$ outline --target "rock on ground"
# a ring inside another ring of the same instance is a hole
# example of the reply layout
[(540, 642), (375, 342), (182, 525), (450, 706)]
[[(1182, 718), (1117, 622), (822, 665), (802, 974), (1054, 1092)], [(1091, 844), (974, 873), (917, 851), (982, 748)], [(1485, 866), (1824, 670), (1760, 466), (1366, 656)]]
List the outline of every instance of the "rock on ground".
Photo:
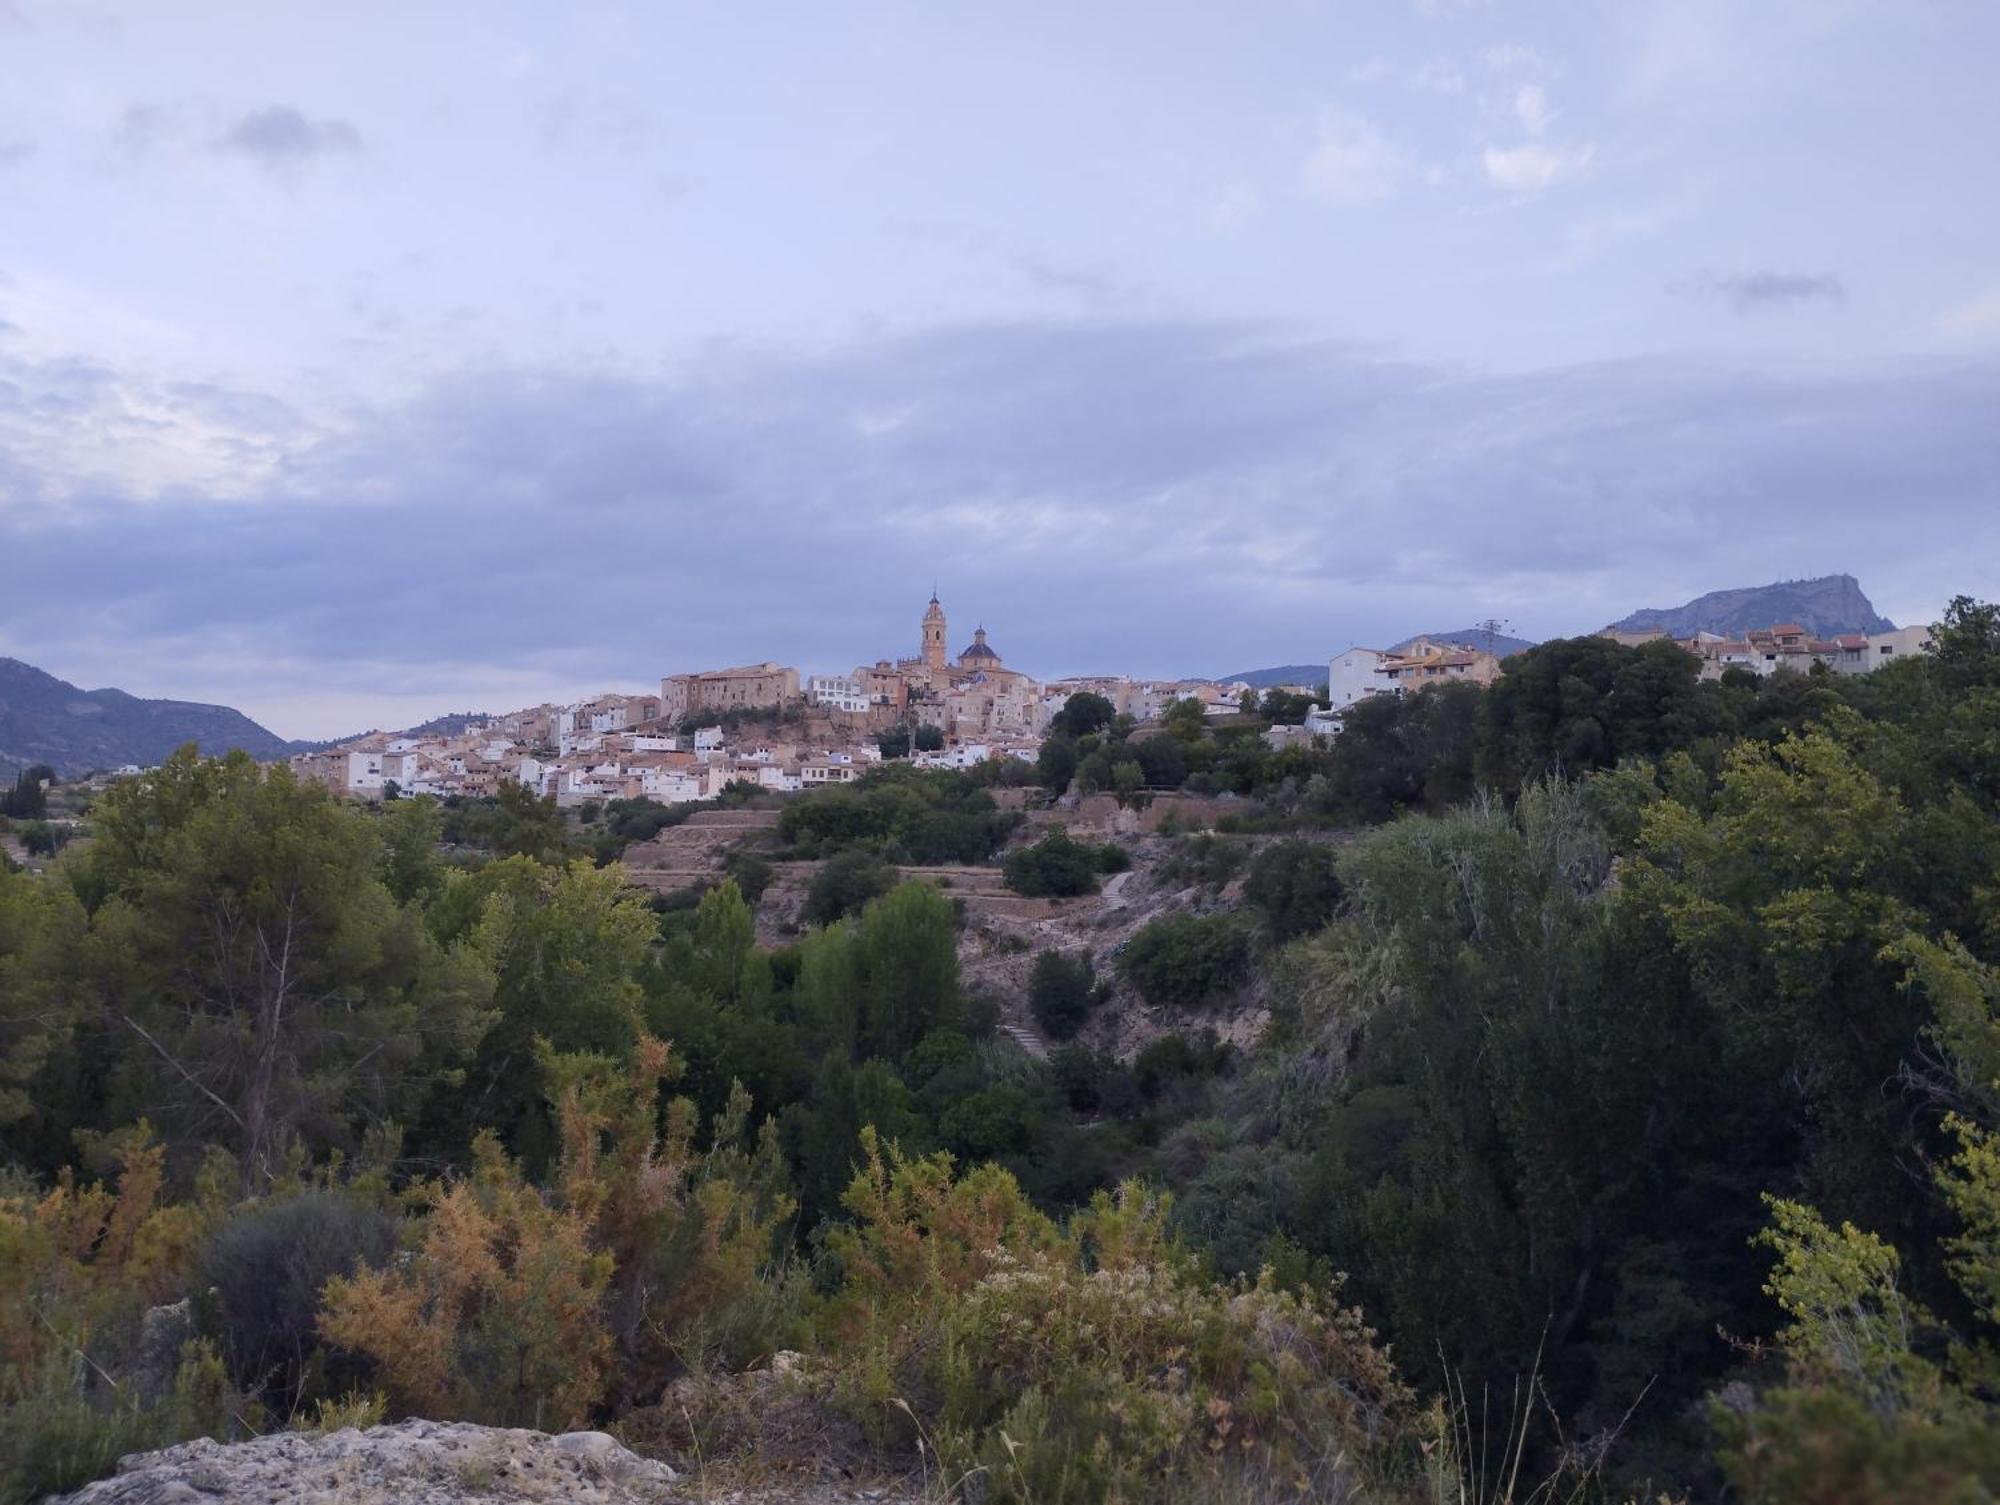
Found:
[(294, 1502), (337, 1502), (341, 1505), (517, 1505), (522, 1502), (576, 1502), (580, 1505), (650, 1505), (680, 1497), (671, 1487), (677, 1475), (666, 1465), (640, 1458), (600, 1431), (560, 1434), (413, 1420), (402, 1423), (319, 1434), (284, 1432), (229, 1445), (206, 1439), (120, 1459), (118, 1474), (46, 1505), (290, 1505)]

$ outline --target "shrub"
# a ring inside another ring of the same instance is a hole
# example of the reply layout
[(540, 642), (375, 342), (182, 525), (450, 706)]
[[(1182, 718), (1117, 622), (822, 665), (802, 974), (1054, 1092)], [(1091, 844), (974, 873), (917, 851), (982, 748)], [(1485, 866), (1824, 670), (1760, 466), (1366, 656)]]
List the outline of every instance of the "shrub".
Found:
[(9, 1505), (82, 1484), (108, 1471), (121, 1454), (165, 1445), (204, 1433), (228, 1438), (231, 1412), (245, 1409), (227, 1391), (221, 1364), (208, 1344), (190, 1341), (156, 1354), (147, 1345), (146, 1312), (182, 1292), (210, 1202), (164, 1206), (165, 1154), (144, 1124), (106, 1137), (100, 1146), (120, 1167), (115, 1186), (80, 1184), (67, 1170), (46, 1194), (24, 1184), (0, 1186), (0, 1502)]
[(1232, 916), (1168, 915), (1151, 920), (1126, 945), (1118, 960), (1121, 970), (1147, 1000), (1155, 1004), (1193, 1006), (1211, 1002), (1232, 990), (1241, 981), (1250, 949), (1241, 924)]
[(1241, 843), (1228, 840), (1209, 832), (1202, 832), (1178, 839), (1172, 853), (1158, 865), (1158, 879), (1164, 885), (1201, 886), (1219, 886), (1232, 880), (1243, 867), (1244, 851)]
[(1281, 943), (1319, 930), (1333, 918), (1343, 894), (1336, 868), (1334, 852), (1328, 844), (1289, 839), (1267, 848), (1253, 860), (1244, 888), (1245, 901), (1262, 912), (1272, 938)]
[(1016, 814), (999, 810), (987, 790), (963, 773), (917, 769), (897, 761), (872, 770), (853, 784), (802, 793), (784, 807), (779, 824), (780, 837), (803, 858), (824, 858), (854, 847), (874, 852), (886, 860), (928, 864), (987, 861), (1020, 821)]
[(1228, 1060), (1231, 1049), (1210, 1030), (1194, 1041), (1179, 1033), (1169, 1033), (1150, 1042), (1135, 1057), (1132, 1073), (1138, 1091), (1148, 1099), (1156, 1097), (1172, 1083), (1217, 1074)]
[(395, 1247), (396, 1227), (391, 1217), (357, 1197), (327, 1189), (309, 1189), (276, 1201), (250, 1207), (223, 1223), (210, 1237), (197, 1260), (197, 1289), (205, 1292), (203, 1315), (236, 1386), (261, 1395), (276, 1414), (289, 1415), (311, 1389), (321, 1396), (336, 1395), (361, 1377), (351, 1365), (325, 1368), (315, 1326), (321, 1291), (330, 1279), (386, 1263)]
[(725, 863), (725, 870), (735, 881), (744, 899), (752, 905), (756, 904), (775, 877), (775, 868), (770, 860), (758, 853), (745, 850), (731, 852)]
[(1105, 871), (1103, 849), (1073, 840), (1064, 829), (1057, 828), (1035, 844), (1011, 852), (1004, 861), (1004, 882), (1013, 891), (1029, 897), (1069, 897), (1095, 892), (1099, 873)]
[(604, 1395), (613, 1346), (600, 1306), (612, 1272), (612, 1257), (591, 1248), (589, 1215), (549, 1205), (502, 1150), (492, 1131), (483, 1131), (474, 1142), (475, 1170), (469, 1179), (430, 1189), (431, 1206), (410, 1259), (389, 1269), (364, 1268), (328, 1282), (319, 1326), (327, 1341), (372, 1360), (378, 1378), (397, 1410), (437, 1418), (556, 1430), (581, 1425)]
[(660, 1116), (660, 1089), (677, 1070), (663, 1041), (642, 1033), (627, 1060), (536, 1048), (560, 1126), (561, 1155), (547, 1192), (529, 1183), (489, 1130), (475, 1140), (472, 1176), (419, 1189), (429, 1206), (408, 1258), (385, 1270), (366, 1269), (328, 1282), (320, 1323), (327, 1340), (373, 1360), (377, 1378), (396, 1410), (434, 1417), (555, 1430), (582, 1424), (606, 1402), (658, 1390), (680, 1365), (718, 1357), (746, 1363), (793, 1334), (782, 1271), (774, 1271), (775, 1232), (791, 1215), (774, 1127), (748, 1142), (748, 1097), (739, 1086), (713, 1124), (708, 1152), (694, 1151), (694, 1104), (675, 1098)]
[(229, 1392), (221, 1359), (207, 1343), (197, 1340), (183, 1344), (169, 1390), (155, 1399), (94, 1382), (93, 1372), (69, 1356), (51, 1355), (35, 1372), (12, 1374), (0, 1412), (0, 1505), (25, 1505), (110, 1475), (122, 1455), (153, 1450), (205, 1435), (230, 1442), (243, 1435), (237, 1416), (258, 1414), (256, 1408)]
[(945, 1156), (910, 1161), (863, 1135), (867, 1162), (845, 1198), (858, 1223), (831, 1236), (846, 1275), (832, 1308), (842, 1338), (833, 1350), (835, 1396), (879, 1436), (920, 1428), (949, 1479), (978, 1470), (989, 1500), (1067, 1502), (1157, 1498), (1167, 1477), (1181, 1490), (1238, 1499), (1252, 1481), (1284, 1480), (1289, 1495), (1315, 1479), (1331, 1497), (1360, 1489), (1369, 1464), (1411, 1429), (1413, 1401), (1359, 1317), (1312, 1294), (1280, 1292), (1273, 1283), (1213, 1283), (1167, 1233), (1168, 1201), (1133, 1183), (1102, 1194), (1061, 1228), (1031, 1207), (1011, 1174), (987, 1165), (955, 1181)]
[(1061, 1046), (1051, 1052), (1049, 1064), (1052, 1079), (1070, 1110), (1081, 1114), (1103, 1113), (1116, 1117), (1129, 1115), (1136, 1106), (1137, 1088), (1132, 1072), (1112, 1055), (1072, 1044)]
[(865, 851), (849, 850), (840, 852), (826, 860), (814, 875), (800, 917), (806, 924), (827, 925), (858, 912), (873, 900), (889, 892), (897, 883), (897, 872), (879, 857)]
[(1074, 957), (1055, 950), (1045, 950), (1037, 958), (1030, 978), (1029, 999), (1034, 1018), (1044, 1034), (1054, 1041), (1067, 1041), (1075, 1035), (1087, 1018), (1092, 1001), (1093, 973), (1088, 957)]

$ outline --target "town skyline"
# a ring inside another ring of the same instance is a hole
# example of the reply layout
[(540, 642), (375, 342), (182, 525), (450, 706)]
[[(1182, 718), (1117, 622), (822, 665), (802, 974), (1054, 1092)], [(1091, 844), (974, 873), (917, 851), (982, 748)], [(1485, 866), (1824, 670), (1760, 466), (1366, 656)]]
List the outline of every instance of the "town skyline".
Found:
[[(494, 703), (479, 703), (478, 697), (448, 705), (415, 695), (406, 718), (369, 724), (331, 720), (302, 731), (260, 716), (253, 704), (230, 705), (281, 738), (296, 742), (336, 743), (371, 734), (392, 733), (464, 713), (503, 718), (520, 712), (582, 703), (596, 697), (635, 697), (650, 694), (669, 676), (698, 676), (746, 667), (785, 665), (803, 685), (815, 678), (848, 674), (848, 669), (913, 661), (894, 644), (866, 645), (871, 657), (844, 657), (836, 651), (821, 652), (824, 659), (753, 657), (757, 644), (746, 643), (746, 652), (733, 658), (725, 654), (698, 668), (682, 662), (661, 675), (551, 683), (546, 692), (502, 705), (498, 696), (487, 697)], [(1525, 641), (1545, 640), (1538, 634), (1522, 640), (1523, 627), (1510, 619), (1469, 618), (1459, 626), (1390, 631), (1301, 654), (1269, 656), (1265, 664), (1240, 663), (1233, 669), (1190, 673), (1170, 669), (1151, 673), (1100, 664), (1037, 675), (1033, 666), (1025, 671), (1047, 685), (1098, 678), (1167, 684), (1200, 681), (1222, 684), (1237, 683), (1244, 674), (1265, 674), (1280, 668), (1312, 667), (1357, 647), (1380, 649), (1424, 635), (1473, 646), (1488, 632)], [(992, 637), (981, 617), (971, 629), (950, 626), (952, 618), (941, 587), (933, 584), (928, 604), (940, 606), (947, 618), (944, 658), (955, 661), (970, 644)], [(78, 685), (78, 689), (116, 689), (148, 699), (190, 700), (203, 704), (228, 704), (126, 684)], [(1802, 579), (1805, 584), (1847, 581), (1863, 607), (1875, 607), (1851, 573)], [(1934, 622), (1940, 611), (1923, 614), (1891, 614), (1905, 627)], [(1713, 593), (1706, 592), (1677, 608), (1627, 608), (1620, 616), (1665, 610), (1688, 610)], [(1598, 627), (1568, 626), (1547, 637), (1582, 636), (1600, 631)], [(1732, 588), (1745, 593), (1765, 592), (1802, 581), (1773, 581), (1758, 586)], [(1296, 677), (1307, 687), (1326, 680), (1324, 671)], [(932, 651), (926, 635), (916, 643), (921, 655)], [(35, 664), (35, 668), (62, 676), (47, 664)], [(966, 638), (966, 644), (955, 648), (953, 634)]]
[(531, 701), (749, 656), (842, 666), (933, 580), (1037, 672), (1217, 673), (1493, 615), (1541, 638), (1726, 583), (1861, 567), (1897, 620), (1935, 613), (1943, 593), (2000, 594), (2000, 202), (1981, 190), (2000, 145), (1984, 62), (2000, 44), (2000, 12), (1974, 7), (1699, 0), (1653, 7), (1457, 3), (1020, 6), (948, 18), (902, 0), (779, 7), (777, 23), (685, 5), (362, 4), (331, 10), (3, 0), (0, 13), (0, 415), (0, 650), (80, 682), (236, 705), (298, 736), (419, 718), (424, 707)]

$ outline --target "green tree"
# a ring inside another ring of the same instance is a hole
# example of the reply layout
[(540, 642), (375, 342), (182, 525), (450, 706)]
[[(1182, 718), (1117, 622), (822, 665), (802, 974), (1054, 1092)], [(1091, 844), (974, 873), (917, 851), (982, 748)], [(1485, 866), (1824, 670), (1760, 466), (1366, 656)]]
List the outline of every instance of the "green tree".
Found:
[(624, 885), (617, 869), (597, 869), (585, 860), (554, 868), (517, 855), (473, 872), (454, 872), (438, 906), (441, 926), (489, 960), (498, 983), (492, 998), (496, 1016), (461, 1087), (447, 1078), (433, 1094), (424, 1132), (438, 1148), (455, 1157), (466, 1153), (476, 1127), (496, 1128), (517, 1156), (539, 1167), (553, 1152), (553, 1127), (535, 1054), (538, 1040), (559, 1051), (620, 1055), (631, 1047), (639, 1027), (642, 992), (638, 979), (658, 930), (645, 900)]
[(1193, 696), (1172, 701), (1161, 714), (1162, 724), (1170, 734), (1184, 741), (1197, 741), (1207, 734), (1207, 713), (1203, 702)]
[(1094, 692), (1084, 691), (1072, 694), (1050, 720), (1048, 731), (1053, 736), (1075, 739), (1103, 730), (1111, 725), (1116, 716), (1115, 706), (1106, 698)]
[(1092, 1000), (1094, 981), (1088, 956), (1073, 956), (1054, 950), (1045, 950), (1038, 955), (1030, 978), (1029, 999), (1031, 1010), (1041, 1031), (1054, 1041), (1066, 1041), (1074, 1037), (1088, 1016)]
[(1268, 847), (1253, 860), (1244, 888), (1245, 901), (1262, 912), (1272, 938), (1281, 943), (1318, 930), (1331, 920), (1339, 905), (1342, 893), (1334, 849), (1325, 844), (1293, 839)]
[(0, 1144), (8, 1144), (11, 1129), (37, 1111), (32, 1086), (49, 1058), (67, 1047), (80, 1002), (75, 975), (83, 950), (85, 915), (65, 886), (0, 869)]
[(1101, 861), (1097, 847), (1073, 840), (1064, 828), (1055, 828), (1040, 841), (1009, 853), (1002, 867), (1007, 888), (1028, 897), (1067, 897), (1096, 892)]
[(246, 1191), (269, 1181), (294, 1137), (311, 1150), (352, 1142), (356, 1124), (395, 1113), (415, 1085), (450, 1075), (478, 1039), (494, 981), (477, 946), (439, 947), (415, 907), (400, 904), (380, 876), (380, 848), (372, 820), (281, 768), (265, 771), (241, 753), (204, 763), (186, 748), (153, 775), (117, 785), (98, 804), (97, 838), (76, 868), (76, 887), (91, 911), (93, 966), (103, 1018), (130, 1042), (129, 1066), (155, 1082), (162, 1120), (180, 1141), (222, 1140), (234, 1148)]
[(708, 997), (726, 1005), (755, 1009), (768, 1001), (771, 985), (768, 957), (757, 947), (753, 914), (733, 879), (726, 879), (703, 895), (696, 910), (693, 940), (694, 962), (691, 982)]
[(55, 782), (55, 771), (46, 764), (35, 764), (21, 771), (10, 791), (0, 795), (0, 817), (29, 821), (41, 820), (47, 813), (45, 786)]
[(773, 862), (758, 852), (738, 847), (725, 860), (725, 868), (747, 902), (754, 906), (777, 875)]
[(554, 796), (540, 796), (515, 780), (501, 782), (496, 803), (498, 820), (495, 850), (504, 855), (524, 856), (540, 862), (559, 862), (567, 855), (568, 841)]
[(1079, 758), (1075, 740), (1067, 736), (1051, 733), (1043, 742), (1037, 757), (1037, 772), (1040, 783), (1056, 795), (1066, 792), (1076, 772)]
[(382, 876), (393, 897), (401, 904), (427, 904), (443, 887), (446, 869), (439, 850), (443, 837), (443, 817), (434, 798), (424, 795), (385, 806), (380, 813), (378, 826), (382, 847)]
[(897, 1060), (905, 1056), (930, 1029), (956, 1022), (961, 1008), (956, 916), (949, 898), (930, 884), (907, 881), (867, 907), (859, 921), (860, 968), (864, 979), (859, 1035), (864, 1052)]
[(1211, 1003), (1241, 984), (1248, 966), (1249, 947), (1243, 928), (1234, 916), (1173, 914), (1150, 920), (1126, 945), (1119, 957), (1119, 966), (1149, 1002), (1164, 1005), (1192, 1006)]
[(1316, 799), (1321, 811), (1373, 823), (1406, 811), (1440, 812), (1471, 796), (1475, 788), (1474, 761), (1485, 689), (1469, 684), (1446, 684), (1401, 696), (1377, 695), (1347, 709), (1341, 733), (1330, 747)]
[(1509, 795), (1551, 770), (1581, 775), (1629, 757), (1656, 757), (1690, 745), (1709, 728), (1704, 712), (1711, 704), (1698, 689), (1699, 660), (1665, 640), (1633, 649), (1601, 636), (1548, 641), (1508, 659), (1507, 672), (1487, 690), (1478, 761), (1483, 779)]
[(1114, 762), (1111, 771), (1111, 785), (1121, 806), (1131, 807), (1140, 804), (1145, 781), (1142, 766), (1136, 759), (1126, 758)]
[(810, 882), (800, 918), (808, 925), (828, 925), (850, 914), (857, 914), (870, 902), (887, 893), (897, 882), (896, 871), (879, 857), (867, 851), (851, 850), (840, 852), (821, 863)]
[(2000, 685), (2000, 604), (1978, 602), (1969, 596), (1954, 596), (1940, 622), (1933, 627), (1929, 654), (1947, 685), (1959, 690)]

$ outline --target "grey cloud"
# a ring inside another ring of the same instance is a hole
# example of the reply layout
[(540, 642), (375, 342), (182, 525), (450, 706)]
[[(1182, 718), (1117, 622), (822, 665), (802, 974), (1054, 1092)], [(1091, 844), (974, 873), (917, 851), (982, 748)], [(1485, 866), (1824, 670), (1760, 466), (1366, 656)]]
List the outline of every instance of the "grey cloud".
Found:
[(185, 130), (185, 116), (175, 107), (149, 102), (137, 102), (127, 107), (121, 114), (112, 134), (113, 146), (120, 154), (129, 158), (141, 157), (181, 137)]
[(1847, 297), (1843, 282), (1836, 276), (1762, 271), (1727, 276), (1706, 272), (1671, 283), (1667, 291), (1679, 296), (1724, 302), (1737, 312), (1790, 307), (1815, 302), (1841, 303)]
[(660, 122), (646, 110), (616, 98), (594, 98), (571, 92), (549, 98), (536, 110), (543, 142), (553, 150), (579, 146), (595, 147), (623, 156), (636, 155), (651, 146), (660, 138)]
[(977, 261), (1002, 265), (1031, 287), (1079, 301), (1096, 311), (1131, 300), (1139, 289), (1111, 269), (1052, 255), (1038, 249), (1022, 246), (1004, 232), (978, 224), (941, 220), (904, 219), (890, 222), (890, 229), (922, 244), (948, 247)]
[(29, 159), (38, 149), (39, 143), (33, 138), (24, 137), (4, 140), (0, 140), (0, 168), (15, 166)]
[(1125, 285), (1112, 274), (1095, 268), (1059, 261), (1039, 254), (1021, 253), (1011, 259), (1012, 267), (1029, 283), (1040, 288), (1073, 295), (1092, 305), (1102, 305), (1119, 301), (1126, 293)]
[(230, 125), (213, 142), (218, 151), (242, 153), (271, 171), (293, 171), (323, 156), (359, 154), (363, 141), (356, 127), (339, 119), (312, 119), (291, 105), (273, 105), (249, 112)]
[(492, 371), (441, 382), (418, 400), (307, 425), (247, 394), (180, 390), (171, 421), (229, 430), (258, 468), (234, 500), (212, 503), (192, 488), (142, 506), (113, 482), (50, 487), (51, 434), (96, 430), (131, 399), (115, 373), (0, 364), (35, 420), (10, 423), (0, 394), (0, 498), (61, 490), (60, 506), (0, 506), (0, 550), (19, 563), (0, 628), (25, 657), (94, 621), (157, 654), (228, 641), (338, 686), (434, 677), (442, 705), (473, 666), (564, 662), (587, 683), (767, 655), (833, 669), (901, 650), (935, 576), (956, 622), (981, 617), (1010, 661), (1047, 674), (1092, 668), (1188, 672), (1286, 660), (1491, 611), (1536, 634), (1586, 630), (1672, 590), (1847, 568), (1888, 600), (2000, 595), (2000, 471), (2000, 364), (1752, 375), (1655, 360), (1503, 375), (1448, 371), (1259, 325), (1100, 322), (967, 326), (802, 355), (720, 349), (675, 382), (551, 371)]

